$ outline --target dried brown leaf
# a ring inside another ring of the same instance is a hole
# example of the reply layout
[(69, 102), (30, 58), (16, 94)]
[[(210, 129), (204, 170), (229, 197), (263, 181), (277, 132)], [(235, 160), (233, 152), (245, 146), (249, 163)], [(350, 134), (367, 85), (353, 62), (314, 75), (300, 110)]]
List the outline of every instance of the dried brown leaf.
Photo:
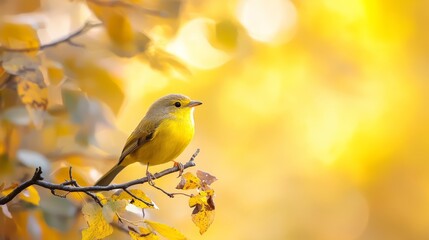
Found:
[(206, 172), (205, 172), (198, 170), (197, 170), (196, 174), (199, 179), (204, 183), (208, 185), (210, 185), (218, 179), (214, 176)]

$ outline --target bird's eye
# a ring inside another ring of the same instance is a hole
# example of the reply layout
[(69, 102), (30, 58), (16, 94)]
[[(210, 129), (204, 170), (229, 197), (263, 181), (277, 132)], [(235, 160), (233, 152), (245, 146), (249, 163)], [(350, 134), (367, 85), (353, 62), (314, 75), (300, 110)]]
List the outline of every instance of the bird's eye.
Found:
[(175, 104), (174, 104), (177, 108), (181, 107), (181, 103), (179, 102), (175, 102)]

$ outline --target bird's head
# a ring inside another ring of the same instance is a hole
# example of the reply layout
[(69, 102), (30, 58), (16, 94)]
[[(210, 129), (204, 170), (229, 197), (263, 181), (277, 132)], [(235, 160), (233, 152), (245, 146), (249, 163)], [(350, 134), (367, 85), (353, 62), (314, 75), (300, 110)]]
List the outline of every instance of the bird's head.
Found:
[(159, 99), (153, 103), (149, 110), (147, 114), (153, 116), (170, 117), (174, 116), (176, 118), (185, 117), (191, 115), (194, 107), (203, 104), (199, 101), (192, 100), (188, 97), (184, 95), (178, 94), (170, 94)]

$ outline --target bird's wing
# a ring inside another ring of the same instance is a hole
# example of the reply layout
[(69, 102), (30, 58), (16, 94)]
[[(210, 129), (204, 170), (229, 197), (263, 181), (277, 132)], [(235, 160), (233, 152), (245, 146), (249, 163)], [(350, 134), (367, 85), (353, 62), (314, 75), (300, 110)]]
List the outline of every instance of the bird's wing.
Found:
[(120, 157), (119, 160), (118, 165), (122, 164), (121, 163), (125, 158), (127, 156), (132, 153), (146, 143), (150, 141), (155, 137), (159, 124), (153, 124), (143, 120), (130, 136), (127, 140)]

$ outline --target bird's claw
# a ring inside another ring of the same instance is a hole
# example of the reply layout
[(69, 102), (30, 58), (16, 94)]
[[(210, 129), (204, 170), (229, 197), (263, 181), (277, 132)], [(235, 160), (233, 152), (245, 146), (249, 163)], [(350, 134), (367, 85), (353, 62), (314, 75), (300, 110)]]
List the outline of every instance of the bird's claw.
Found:
[(152, 181), (156, 179), (156, 178), (153, 174), (148, 171), (146, 171), (146, 176), (148, 180), (148, 182), (150, 185), (154, 185), (155, 183)]
[(178, 162), (174, 162), (174, 167), (178, 167), (179, 169), (179, 173), (178, 177), (181, 177), (184, 171), (184, 165), (182, 163)]

